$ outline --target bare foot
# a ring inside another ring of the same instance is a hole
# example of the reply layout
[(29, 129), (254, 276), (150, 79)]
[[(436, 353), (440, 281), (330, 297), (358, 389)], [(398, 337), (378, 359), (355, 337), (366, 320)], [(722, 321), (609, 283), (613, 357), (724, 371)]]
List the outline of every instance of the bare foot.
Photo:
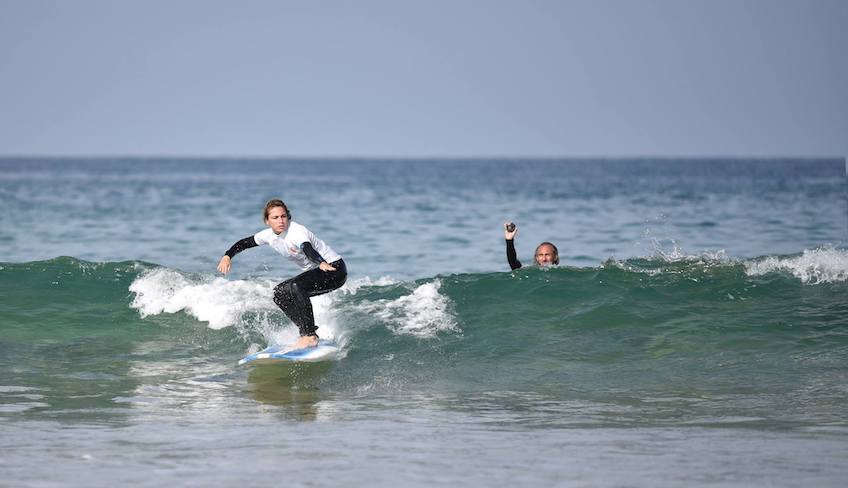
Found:
[(317, 335), (310, 335), (308, 336), (300, 336), (297, 342), (294, 344), (293, 349), (300, 349), (308, 347), (314, 347), (318, 345), (319, 339)]

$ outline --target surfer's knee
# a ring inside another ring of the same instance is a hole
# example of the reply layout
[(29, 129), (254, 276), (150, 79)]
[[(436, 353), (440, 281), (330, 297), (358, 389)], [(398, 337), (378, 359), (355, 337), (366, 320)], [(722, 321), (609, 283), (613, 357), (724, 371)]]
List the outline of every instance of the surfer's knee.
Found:
[(274, 294), (273, 299), (276, 304), (282, 308), (286, 308), (284, 306), (292, 302), (293, 296), (291, 286), (291, 282), (285, 281), (276, 286), (274, 289)]
[(288, 288), (290, 294), (292, 298), (297, 299), (308, 299), (308, 295), (306, 293), (303, 286), (301, 286), (297, 281), (293, 281), (289, 283)]

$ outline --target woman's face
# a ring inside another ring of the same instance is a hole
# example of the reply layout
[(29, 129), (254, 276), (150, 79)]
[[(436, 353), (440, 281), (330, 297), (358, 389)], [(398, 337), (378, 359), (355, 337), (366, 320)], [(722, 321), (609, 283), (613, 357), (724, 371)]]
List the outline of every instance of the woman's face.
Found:
[(282, 207), (274, 207), (269, 210), (268, 216), (265, 223), (273, 230), (275, 234), (280, 234), (286, 231), (289, 225), (289, 219), (286, 210)]

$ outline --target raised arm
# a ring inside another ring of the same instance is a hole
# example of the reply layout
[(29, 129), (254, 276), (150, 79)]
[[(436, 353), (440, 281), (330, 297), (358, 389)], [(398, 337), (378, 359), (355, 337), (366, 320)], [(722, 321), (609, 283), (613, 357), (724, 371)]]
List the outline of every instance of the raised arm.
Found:
[(514, 239), (518, 231), (517, 226), (511, 222), (504, 223), (504, 233), (506, 245), (506, 253), (508, 262), (512, 270), (514, 270), (522, 267), (522, 264), (518, 261), (514, 244)]

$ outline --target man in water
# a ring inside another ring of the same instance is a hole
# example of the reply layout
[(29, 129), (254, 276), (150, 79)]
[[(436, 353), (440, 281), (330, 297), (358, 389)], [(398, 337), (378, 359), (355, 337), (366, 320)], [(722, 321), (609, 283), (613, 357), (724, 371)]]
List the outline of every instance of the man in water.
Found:
[[(536, 265), (544, 266), (559, 265), (558, 251), (555, 245), (549, 242), (543, 242), (535, 249), (534, 260)], [(514, 243), (514, 239), (518, 231), (517, 226), (511, 222), (504, 223), (504, 232), (506, 244), (506, 250), (507, 258), (512, 271), (522, 267), (521, 263), (517, 258)]]

